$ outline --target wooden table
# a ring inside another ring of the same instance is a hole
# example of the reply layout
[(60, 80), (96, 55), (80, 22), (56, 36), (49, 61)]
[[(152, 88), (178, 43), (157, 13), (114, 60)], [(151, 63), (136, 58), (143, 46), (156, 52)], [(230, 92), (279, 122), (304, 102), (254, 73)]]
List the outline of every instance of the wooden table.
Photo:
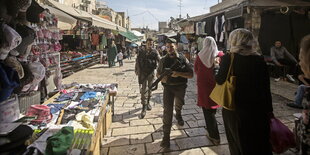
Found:
[[(115, 97), (117, 93), (115, 92), (111, 93), (110, 93), (105, 97), (104, 101), (100, 100), (99, 103), (101, 106), (99, 114), (99, 117), (96, 128), (93, 135), (92, 134), (91, 143), (86, 154), (93, 155), (100, 155), (101, 141), (107, 133), (107, 131), (110, 127), (112, 122), (112, 114), (114, 111), (114, 97)], [(53, 103), (56, 98), (61, 94), (59, 92), (52, 97), (43, 103), (44, 104), (46, 105), (50, 103)], [(61, 122), (64, 112), (64, 110), (61, 110), (60, 114), (56, 123), (56, 125), (59, 125)]]

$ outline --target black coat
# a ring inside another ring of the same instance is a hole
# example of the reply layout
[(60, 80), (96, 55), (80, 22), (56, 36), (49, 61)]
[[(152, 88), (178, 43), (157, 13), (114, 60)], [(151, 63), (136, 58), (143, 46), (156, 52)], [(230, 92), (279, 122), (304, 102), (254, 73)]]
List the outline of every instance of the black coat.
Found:
[[(240, 141), (241, 145), (241, 150), (246, 154), (250, 154), (256, 150), (264, 150), (268, 153), (270, 151), (269, 140), (270, 125), (269, 124), (269, 115), (273, 110), (272, 105), (272, 101), (270, 89), (270, 81), (267, 66), (262, 56), (243, 56), (235, 53), (235, 57), (233, 63), (233, 73), (236, 77), (235, 98), (235, 103), (236, 107), (235, 112), (236, 118), (235, 123), (236, 121), (238, 127), (235, 134), (239, 136)], [(230, 63), (230, 54), (226, 54), (228, 55), (223, 56), (221, 61), (219, 73), (216, 76), (216, 81), (219, 85), (225, 82)]]

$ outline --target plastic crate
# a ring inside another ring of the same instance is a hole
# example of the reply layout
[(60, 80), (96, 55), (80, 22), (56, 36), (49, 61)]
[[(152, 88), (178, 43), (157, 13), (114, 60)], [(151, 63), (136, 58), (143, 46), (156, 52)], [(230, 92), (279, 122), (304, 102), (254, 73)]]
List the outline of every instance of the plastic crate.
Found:
[(40, 99), (41, 95), (40, 97), (40, 91), (34, 91), (36, 92), (32, 92), (26, 96), (27, 95), (19, 96), (19, 104), (20, 112), (21, 114), (25, 114), (25, 113), (30, 106), (32, 105), (36, 105), (40, 104), (41, 98)]

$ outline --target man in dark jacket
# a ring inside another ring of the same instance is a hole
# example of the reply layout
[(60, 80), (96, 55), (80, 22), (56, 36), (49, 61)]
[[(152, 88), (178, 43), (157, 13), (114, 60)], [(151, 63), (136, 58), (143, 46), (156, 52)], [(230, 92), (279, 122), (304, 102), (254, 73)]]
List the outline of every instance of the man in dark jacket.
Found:
[(154, 72), (160, 59), (159, 54), (154, 48), (153, 50), (153, 39), (149, 38), (146, 43), (146, 49), (142, 49), (140, 50), (136, 60), (135, 68), (135, 72), (138, 77), (139, 84), (140, 88), (141, 98), (142, 109), (141, 116), (140, 118), (144, 118), (146, 114), (146, 110), (151, 110), (152, 108), (149, 102), (149, 101), (151, 94), (151, 90), (148, 89), (147, 95), (146, 92), (148, 87), (153, 83), (154, 77)]
[(158, 77), (165, 72), (165, 69), (169, 68), (172, 70), (172, 74), (164, 77), (161, 81), (163, 86), (164, 86), (163, 99), (164, 112), (163, 113), (163, 128), (164, 136), (160, 146), (167, 148), (170, 147), (170, 134), (172, 125), (173, 107), (175, 101), (176, 118), (179, 125), (183, 126), (184, 122), (181, 115), (182, 106), (184, 105), (184, 100), (187, 84), (187, 79), (193, 77), (193, 71), (190, 65), (188, 60), (182, 55), (177, 53), (176, 45), (174, 44), (175, 40), (173, 39), (169, 39), (166, 44), (167, 51), (168, 53), (160, 60), (159, 65), (157, 71), (157, 77)]

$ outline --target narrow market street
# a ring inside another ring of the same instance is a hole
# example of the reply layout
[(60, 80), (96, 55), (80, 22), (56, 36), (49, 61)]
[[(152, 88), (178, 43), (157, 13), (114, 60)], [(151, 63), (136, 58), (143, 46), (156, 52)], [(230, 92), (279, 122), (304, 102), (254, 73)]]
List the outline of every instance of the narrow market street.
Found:
[[(118, 155), (130, 154), (134, 155), (143, 154), (193, 154), (197, 155), (201, 154), (212, 155), (228, 155), (229, 152), (220, 109), (216, 115), (219, 126), (221, 141), (220, 146), (214, 146), (205, 135), (206, 133), (204, 118), (202, 111), (196, 104), (197, 92), (196, 88), (195, 77), (189, 81), (185, 99), (187, 104), (183, 107), (182, 115), (185, 122), (185, 126), (178, 126), (174, 118), (171, 134), (171, 146), (169, 150), (161, 148), (160, 144), (162, 136), (162, 117), (163, 113), (162, 102), (162, 87), (160, 83), (157, 91), (154, 91), (151, 101), (153, 107), (152, 111), (148, 111), (144, 119), (139, 119), (137, 115), (140, 115), (141, 109), (139, 87), (134, 70), (135, 59), (130, 60), (124, 60), (124, 67), (114, 67), (110, 68), (106, 65), (99, 64), (88, 68), (82, 71), (76, 73), (64, 79), (65, 84), (74, 82), (98, 84), (99, 83), (118, 83), (118, 90), (115, 102), (115, 113), (112, 125), (104, 139), (102, 141), (101, 154)], [(300, 110), (287, 107), (285, 104), (292, 99), (297, 86), (287, 82), (281, 81), (277, 83), (271, 82), (271, 89), (273, 93), (273, 106), (275, 115), (292, 130), (294, 126), (294, 118), (293, 114), (300, 112)], [(288, 151), (282, 155), (294, 154), (292, 151)]]

